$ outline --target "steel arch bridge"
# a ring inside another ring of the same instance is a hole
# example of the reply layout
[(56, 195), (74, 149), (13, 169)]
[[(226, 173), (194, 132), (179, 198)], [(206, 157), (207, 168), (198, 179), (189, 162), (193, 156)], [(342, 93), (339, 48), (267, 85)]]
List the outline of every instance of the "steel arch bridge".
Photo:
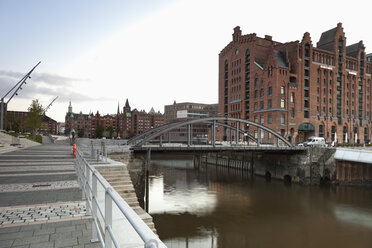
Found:
[[(263, 130), (271, 134), (277, 138), (277, 141), (281, 140), (285, 144), (289, 147), (292, 147), (293, 145), (277, 132), (263, 125), (247, 120), (235, 118), (221, 117), (208, 117), (206, 118), (194, 119), (192, 120), (175, 122), (166, 124), (149, 130), (128, 140), (128, 144), (133, 145), (137, 147), (141, 147), (148, 142), (157, 138), (160, 138), (161, 143), (162, 135), (175, 129), (182, 127), (188, 127), (187, 143), (189, 147), (192, 143), (191, 126), (194, 124), (206, 123), (211, 125), (212, 130), (211, 131), (211, 142), (214, 147), (216, 140), (216, 135), (215, 131), (217, 126), (222, 126), (231, 130), (230, 135), (231, 136), (234, 130), (235, 132), (235, 140), (238, 144), (240, 133), (247, 137), (251, 140), (255, 142), (258, 147), (261, 143), (260, 136), (261, 136), (259, 131), (258, 140), (240, 128), (240, 123), (248, 124), (250, 126), (257, 127), (258, 131)], [(230, 123), (235, 123), (234, 126), (227, 124)], [(232, 141), (232, 137), (230, 137), (231, 142)]]

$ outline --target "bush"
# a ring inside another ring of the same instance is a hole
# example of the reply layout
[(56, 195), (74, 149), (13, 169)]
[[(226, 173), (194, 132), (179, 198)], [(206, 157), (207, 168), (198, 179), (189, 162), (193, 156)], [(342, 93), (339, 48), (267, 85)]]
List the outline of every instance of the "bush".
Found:
[(42, 136), (40, 135), (36, 135), (36, 140), (35, 141), (41, 144), (42, 144)]
[(40, 135), (36, 135), (36, 140), (33, 139), (32, 134), (31, 134), (27, 136), (27, 139), (37, 142), (41, 144), (42, 144), (42, 136)]

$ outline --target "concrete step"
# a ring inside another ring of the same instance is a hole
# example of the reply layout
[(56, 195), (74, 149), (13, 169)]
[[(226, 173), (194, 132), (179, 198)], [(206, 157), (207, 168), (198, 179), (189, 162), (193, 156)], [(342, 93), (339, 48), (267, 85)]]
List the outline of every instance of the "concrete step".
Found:
[(125, 187), (130, 186), (134, 187), (133, 186), (131, 181), (123, 181), (125, 182), (121, 181), (113, 181), (115, 182), (105, 179), (110, 182), (111, 186), (123, 186)]
[(19, 148), (12, 146), (3, 146), (1, 147), (0, 148), (0, 154), (11, 152), (16, 150)]
[(130, 176), (129, 173), (121, 172), (123, 171), (120, 171), (116, 172), (100, 172), (101, 175), (107, 177), (114, 177), (112, 178), (119, 177), (126, 177)]
[(117, 185), (112, 185), (115, 189), (116, 190), (118, 191), (125, 190), (123, 191), (128, 190), (134, 190), (134, 187), (132, 185), (128, 184), (121, 184)]
[(127, 168), (120, 167), (120, 168), (115, 167), (113, 168), (96, 168), (100, 173), (107, 181), (118, 193), (149, 227), (154, 233), (157, 233), (151, 216), (139, 206), (138, 200), (129, 174)]
[(123, 176), (113, 177), (108, 177), (104, 176), (107, 181), (114, 182), (127, 182), (131, 184), (132, 182), (131, 180)]

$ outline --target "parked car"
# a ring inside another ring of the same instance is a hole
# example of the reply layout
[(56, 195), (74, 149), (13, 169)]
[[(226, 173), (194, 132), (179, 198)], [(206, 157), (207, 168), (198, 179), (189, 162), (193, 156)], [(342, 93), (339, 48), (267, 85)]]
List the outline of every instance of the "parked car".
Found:
[(326, 145), (325, 139), (322, 137), (321, 137), (312, 136), (308, 138), (308, 140), (302, 143), (298, 144), (299, 146), (312, 147), (325, 147)]

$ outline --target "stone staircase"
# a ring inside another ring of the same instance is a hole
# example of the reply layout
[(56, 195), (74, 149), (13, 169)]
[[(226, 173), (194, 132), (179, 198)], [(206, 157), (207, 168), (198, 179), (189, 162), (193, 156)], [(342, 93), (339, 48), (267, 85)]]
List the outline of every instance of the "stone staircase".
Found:
[(0, 144), (0, 154), (11, 152), (19, 149), (17, 148), (19, 147), (13, 146), (12, 146)]
[(149, 227), (155, 234), (156, 232), (155, 225), (154, 225), (152, 217), (145, 211), (140, 207), (138, 201), (131, 179), (128, 171), (126, 167), (95, 167), (99, 172), (107, 181), (118, 193), (139, 216)]

